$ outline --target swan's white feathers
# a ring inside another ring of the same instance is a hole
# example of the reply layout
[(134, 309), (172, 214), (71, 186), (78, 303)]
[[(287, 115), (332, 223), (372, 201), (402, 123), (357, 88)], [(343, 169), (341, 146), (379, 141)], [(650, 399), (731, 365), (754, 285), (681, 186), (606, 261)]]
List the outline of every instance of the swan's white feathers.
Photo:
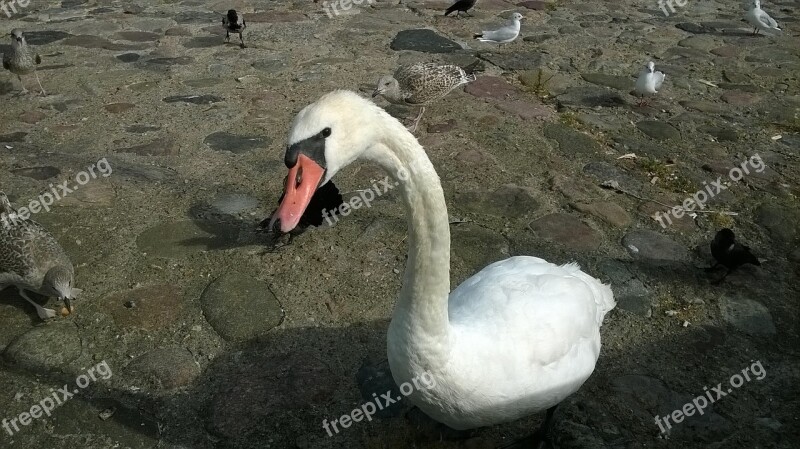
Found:
[[(599, 327), (605, 314), (616, 305), (610, 288), (582, 272), (577, 264), (558, 266), (534, 257), (518, 256), (494, 263), (468, 279), (453, 291), (449, 298), (449, 315), (453, 340), (453, 358), (447, 366), (446, 375), (458, 379), (453, 383), (466, 390), (451, 392), (457, 398), (477, 398), (471, 403), (463, 403), (457, 413), (449, 411), (450, 416), (434, 416), (449, 425), (464, 427), (500, 422), (554, 405), (576, 390), (592, 374), (600, 349)], [(428, 414), (437, 412), (423, 408)]]
[(398, 168), (408, 169), (413, 177), (402, 186), (410, 223), (409, 259), (400, 295), (387, 335), (388, 357), (393, 377), (398, 384), (418, 378), (425, 373), (433, 376), (434, 387), (414, 390), (408, 399), (433, 418), (455, 429), (467, 429), (510, 421), (553, 406), (577, 390), (592, 373), (600, 350), (600, 328), (604, 315), (615, 306), (611, 288), (581, 271), (577, 264), (558, 266), (534, 257), (519, 256), (491, 264), (467, 280), (449, 294), (449, 232), (446, 208), (440, 182), (424, 150), (402, 124), (369, 101), (349, 92), (338, 91), (326, 95), (299, 113), (292, 126), (289, 143), (297, 142), (331, 126), (332, 134), (326, 141), (326, 161), (330, 176), (356, 158), (373, 160), (391, 173)]

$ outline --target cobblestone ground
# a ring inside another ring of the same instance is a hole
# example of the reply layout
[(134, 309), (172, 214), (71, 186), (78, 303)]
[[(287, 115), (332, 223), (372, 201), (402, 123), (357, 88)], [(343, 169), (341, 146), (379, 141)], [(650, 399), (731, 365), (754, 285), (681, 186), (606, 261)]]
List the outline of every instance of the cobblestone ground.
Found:
[[(494, 448), (526, 437), (538, 426), (542, 416), (459, 435), (440, 428), (403, 402), (329, 437), (322, 426), (393, 386), (385, 359), (385, 336), (406, 255), (404, 211), (391, 190), (330, 228), (316, 228), (279, 247), (253, 229), (276, 206), (285, 173), (282, 158), (288, 126), (297, 110), (338, 87), (369, 93), (377, 79), (404, 62), (433, 61), (484, 66), (478, 80), (428, 108), (416, 133), (441, 175), (452, 219), (453, 286), (492, 261), (523, 253), (560, 263), (576, 260), (591, 274), (612, 284), (619, 306), (605, 318), (603, 350), (595, 374), (557, 412), (556, 439), (563, 448), (794, 448), (800, 443), (798, 336), (800, 97), (800, 1), (764, 2), (785, 31), (780, 37), (752, 36), (739, 1), (689, 1), (666, 17), (655, 1), (526, 1), (480, 0), (472, 18), (443, 17), (446, 1), (335, 3), (340, 14), (332, 17), (312, 1), (35, 1), (9, 18), (0, 15), (2, 34), (21, 27), (44, 60), (38, 71), (48, 95), (38, 96), (34, 77), (23, 79), (33, 94), (22, 95), (16, 76), (0, 74), (0, 186), (18, 207), (62, 183), (78, 188), (33, 218), (52, 231), (72, 257), (82, 294), (73, 315), (43, 323), (12, 288), (0, 294), (0, 410), (9, 427), (0, 433), (2, 448)], [(715, 284), (722, 272), (708, 273), (711, 237), (722, 227), (731, 227), (762, 261), (761, 267), (746, 266)], [(496, 25), (516, 10), (526, 15), (519, 40), (502, 47), (472, 41), (472, 34)], [(661, 93), (646, 107), (631, 92), (637, 73), (651, 59), (667, 76)], [(653, 417), (666, 416), (719, 385), (725, 396), (663, 433)], [(719, 179), (725, 185), (696, 216), (653, 219)], [(221, 14), (232, 6), (247, 15), (246, 48), (222, 43)], [(337, 182), (348, 197), (385, 175), (372, 165), (359, 165), (340, 174)], [(62, 403), (50, 416), (20, 421), (20, 414), (54, 396)], [(388, 111), (406, 121), (417, 111), (391, 106)], [(99, 161), (110, 168), (106, 173), (80, 174)]]

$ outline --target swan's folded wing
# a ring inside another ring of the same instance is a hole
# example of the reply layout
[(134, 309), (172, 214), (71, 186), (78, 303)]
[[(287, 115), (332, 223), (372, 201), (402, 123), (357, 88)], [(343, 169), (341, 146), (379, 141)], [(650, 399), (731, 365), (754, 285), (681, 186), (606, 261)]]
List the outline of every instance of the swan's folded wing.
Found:
[(451, 293), (449, 301), (449, 316), (451, 324), (455, 329), (465, 329), (479, 341), (481, 335), (494, 344), (521, 345), (526, 348), (540, 348), (537, 352), (538, 361), (558, 360), (576, 345), (597, 337), (604, 315), (616, 305), (610, 288), (580, 270), (577, 265), (571, 264), (560, 267), (534, 257), (513, 257), (489, 266), (464, 282)]

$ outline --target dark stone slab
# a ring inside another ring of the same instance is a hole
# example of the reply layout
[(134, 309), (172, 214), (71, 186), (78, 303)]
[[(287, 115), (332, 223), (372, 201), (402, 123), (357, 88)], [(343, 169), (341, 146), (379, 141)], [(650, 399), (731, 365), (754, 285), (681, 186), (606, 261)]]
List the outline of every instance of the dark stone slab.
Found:
[(405, 50), (409, 50), (427, 53), (450, 53), (458, 51), (462, 49), (460, 45), (449, 39), (436, 33), (435, 31), (427, 29), (415, 29), (413, 30), (404, 30), (399, 32), (390, 44), (390, 48), (397, 51)]
[(9, 170), (14, 174), (27, 177), (38, 180), (46, 180), (57, 176), (62, 172), (57, 167), (49, 166), (39, 166), (35, 167), (28, 167)]
[(216, 132), (207, 136), (204, 141), (213, 151), (228, 151), (237, 154), (244, 153), (255, 149), (264, 148), (270, 144), (271, 139), (264, 136), (250, 136), (238, 135), (225, 132)]
[(176, 103), (180, 102), (199, 105), (203, 105), (215, 103), (220, 102), (225, 100), (223, 98), (212, 95), (179, 95), (167, 97), (162, 100), (167, 103)]

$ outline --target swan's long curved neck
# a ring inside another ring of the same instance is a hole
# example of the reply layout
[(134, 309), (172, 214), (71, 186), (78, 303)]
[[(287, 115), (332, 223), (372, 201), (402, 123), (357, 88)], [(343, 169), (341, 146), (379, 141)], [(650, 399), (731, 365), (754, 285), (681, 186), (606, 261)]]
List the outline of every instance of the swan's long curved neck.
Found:
[(369, 158), (383, 167), (395, 179), (396, 185), (400, 190), (407, 209), (409, 240), (408, 258), (402, 286), (389, 331), (391, 339), (402, 339), (402, 346), (410, 349), (410, 358), (423, 357), (429, 360), (441, 360), (448, 348), (449, 335), (448, 302), (449, 292), (450, 243), (449, 220), (444, 195), (439, 178), (424, 149), (411, 134), (397, 121), (381, 110), (382, 119), (377, 125), (377, 141), (367, 152)]

